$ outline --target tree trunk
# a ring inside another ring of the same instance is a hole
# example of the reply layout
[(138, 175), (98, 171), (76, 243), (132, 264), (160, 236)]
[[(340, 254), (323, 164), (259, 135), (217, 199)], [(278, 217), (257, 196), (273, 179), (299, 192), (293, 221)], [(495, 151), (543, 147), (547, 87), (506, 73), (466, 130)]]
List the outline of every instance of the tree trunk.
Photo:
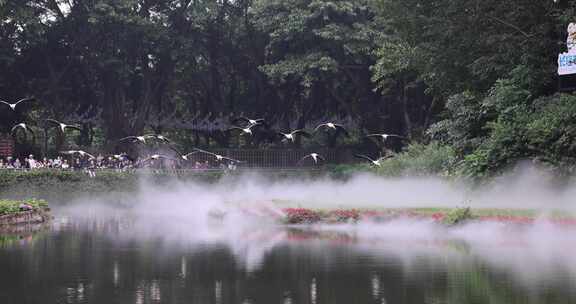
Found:
[(407, 84), (406, 78), (407, 77), (403, 76), (400, 82), (400, 90), (401, 94), (400, 95), (402, 107), (403, 116), (405, 128), (406, 136), (409, 139), (413, 138), (412, 137), (413, 126), (409, 111), (409, 102), (407, 94), (406, 84)]

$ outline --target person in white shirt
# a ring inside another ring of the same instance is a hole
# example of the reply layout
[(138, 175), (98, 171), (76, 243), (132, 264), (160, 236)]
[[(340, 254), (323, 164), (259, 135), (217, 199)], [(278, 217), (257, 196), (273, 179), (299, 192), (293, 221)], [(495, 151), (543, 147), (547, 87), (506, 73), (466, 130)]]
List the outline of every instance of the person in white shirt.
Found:
[(28, 160), (27, 158), (29, 168), (31, 169), (35, 169), (37, 167), (37, 163), (32, 154), (30, 154)]

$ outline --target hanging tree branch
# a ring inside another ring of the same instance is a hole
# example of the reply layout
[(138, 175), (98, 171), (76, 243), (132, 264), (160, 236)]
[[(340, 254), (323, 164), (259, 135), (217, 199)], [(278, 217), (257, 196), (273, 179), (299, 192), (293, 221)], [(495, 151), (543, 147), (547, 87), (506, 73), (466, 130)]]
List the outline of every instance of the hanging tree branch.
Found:
[(525, 36), (526, 38), (530, 38), (534, 35), (527, 33), (518, 27), (510, 23), (500, 19), (499, 18), (488, 15), (485, 15), (489, 18), (502, 24), (514, 29)]

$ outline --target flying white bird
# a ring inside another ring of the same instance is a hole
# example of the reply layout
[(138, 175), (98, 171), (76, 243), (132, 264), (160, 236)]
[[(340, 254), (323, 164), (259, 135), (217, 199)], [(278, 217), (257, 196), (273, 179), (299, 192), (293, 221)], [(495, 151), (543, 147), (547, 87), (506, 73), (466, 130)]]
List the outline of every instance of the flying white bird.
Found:
[(84, 151), (80, 150), (70, 150), (66, 151), (62, 151), (59, 153), (63, 154), (68, 155), (80, 155), (81, 157), (88, 156), (89, 159), (94, 159), (96, 158), (92, 155)]
[(122, 138), (117, 141), (125, 141), (130, 140), (132, 142), (137, 142), (141, 143), (146, 144), (146, 136), (129, 136)]
[(355, 157), (360, 158), (367, 160), (373, 165), (379, 167), (383, 164), (381, 162), (385, 159), (390, 157), (383, 158), (380, 158), (376, 160), (373, 159), (367, 156), (358, 154), (354, 154)]
[(405, 137), (399, 135), (393, 134), (369, 134), (365, 136), (368, 137), (378, 137), (385, 141), (389, 138), (387, 137), (395, 137), (404, 139)]
[(252, 119), (245, 117), (239, 117), (235, 119), (234, 120), (234, 121), (238, 121), (241, 120), (247, 122), (249, 125), (249, 127), (259, 124), (260, 124), (265, 120), (262, 118), (256, 119)]
[(148, 134), (150, 135), (145, 135), (143, 136), (147, 139), (155, 139), (162, 142), (166, 143), (170, 143), (171, 141), (166, 137), (162, 135), (158, 134)]
[(121, 153), (123, 154), (115, 154), (111, 155), (111, 157), (118, 160), (122, 160), (125, 157), (127, 157), (127, 154)]
[(251, 128), (255, 126), (259, 125), (259, 123), (254, 123), (256, 124), (252, 124), (247, 127), (244, 128), (240, 127), (234, 126), (228, 129), (229, 131), (232, 130), (240, 130), (242, 135), (245, 134), (253, 135)]
[(187, 161), (189, 160), (189, 156), (190, 156), (196, 153), (198, 153), (201, 151), (195, 151), (185, 154), (181, 153), (179, 150), (172, 146), (169, 146), (169, 148), (170, 148), (178, 154), (182, 160)]
[(320, 155), (317, 153), (312, 153), (303, 157), (300, 161), (301, 162), (305, 160), (305, 159), (309, 157), (313, 159), (314, 163), (317, 164), (319, 159), (320, 160), (325, 161), (325, 158)]
[(314, 130), (315, 132), (319, 130), (321, 128), (326, 128), (334, 130), (342, 130), (346, 136), (349, 136), (349, 134), (343, 125), (330, 122), (329, 122), (318, 125)]
[(153, 161), (152, 160), (166, 159), (176, 161), (176, 159), (173, 159), (173, 158), (158, 154), (154, 154), (142, 160), (143, 164), (145, 162)]
[(160, 142), (169, 143), (171, 142), (168, 138), (162, 135), (158, 134), (146, 134), (148, 135), (134, 136), (128, 136), (120, 139), (117, 141), (124, 141), (128, 140), (132, 142), (138, 142), (144, 144), (146, 144), (148, 139), (154, 139), (160, 141)]
[(24, 123), (21, 123), (14, 125), (11, 129), (12, 134), (14, 134), (17, 130), (21, 128), (22, 129), (26, 132), (29, 132), (33, 134), (34, 136), (34, 132)]
[(295, 141), (295, 136), (299, 134), (306, 137), (311, 137), (311, 135), (303, 130), (302, 129), (298, 129), (298, 130), (291, 131), (290, 133), (286, 133), (278, 132), (278, 134), (283, 136), (285, 138), (282, 140), (289, 140), (293, 142)]
[(65, 131), (67, 128), (74, 129), (81, 131), (82, 129), (78, 126), (65, 124), (61, 122), (57, 121), (53, 119), (46, 119), (46, 121), (50, 122), (58, 126), (62, 133), (65, 133)]
[(21, 102), (34, 100), (34, 98), (24, 98), (19, 100), (15, 103), (11, 103), (1, 100), (0, 99), (0, 103), (7, 105), (14, 111), (16, 110), (16, 106), (21, 103)]
[(228, 161), (240, 163), (241, 161), (223, 156), (218, 154), (206, 151), (201, 149), (196, 148), (193, 150), (195, 151), (189, 154), (196, 153), (202, 153), (210, 155), (214, 157), (217, 161), (228, 160)]

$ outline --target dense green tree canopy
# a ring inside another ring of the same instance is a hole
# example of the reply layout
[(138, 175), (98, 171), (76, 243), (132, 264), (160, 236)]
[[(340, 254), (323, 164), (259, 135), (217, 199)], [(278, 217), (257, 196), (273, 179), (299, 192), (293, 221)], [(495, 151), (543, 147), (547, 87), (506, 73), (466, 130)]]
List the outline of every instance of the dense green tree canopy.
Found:
[[(570, 96), (556, 95), (556, 55), (565, 50), (566, 25), (576, 17), (576, 4), (570, 1), (386, 0), (285, 0), (218, 0), (91, 0), (1, 0), (0, 8), (0, 99), (12, 101), (32, 95), (37, 101), (23, 104), (14, 114), (3, 107), (0, 112), (0, 129), (7, 133), (16, 122), (27, 121), (40, 130), (45, 124), (42, 119), (54, 118), (83, 125), (83, 132), (67, 142), (57, 136), (43, 143), (33, 141), (32, 146), (75, 145), (113, 149), (117, 138), (150, 131), (167, 133), (181, 145), (226, 145), (237, 144), (266, 147), (272, 144), (271, 130), (310, 127), (327, 119), (346, 123), (355, 129), (347, 144), (363, 144), (360, 135), (376, 131), (399, 133), (412, 140), (424, 142), (434, 139), (453, 147), (462, 158), (473, 154), (491, 168), (497, 168), (519, 157), (540, 157), (554, 162), (565, 161), (575, 139), (560, 119), (547, 121), (545, 128), (532, 121), (535, 111), (571, 111)], [(241, 115), (267, 118), (270, 129), (258, 131), (253, 140), (240, 142), (234, 133), (224, 131), (233, 124), (231, 118)], [(514, 143), (502, 143), (503, 135), (519, 131), (509, 138)], [(542, 142), (521, 142), (524, 135)], [(529, 131), (536, 125), (550, 132)], [(328, 144), (335, 145), (337, 139), (331, 138)]]

